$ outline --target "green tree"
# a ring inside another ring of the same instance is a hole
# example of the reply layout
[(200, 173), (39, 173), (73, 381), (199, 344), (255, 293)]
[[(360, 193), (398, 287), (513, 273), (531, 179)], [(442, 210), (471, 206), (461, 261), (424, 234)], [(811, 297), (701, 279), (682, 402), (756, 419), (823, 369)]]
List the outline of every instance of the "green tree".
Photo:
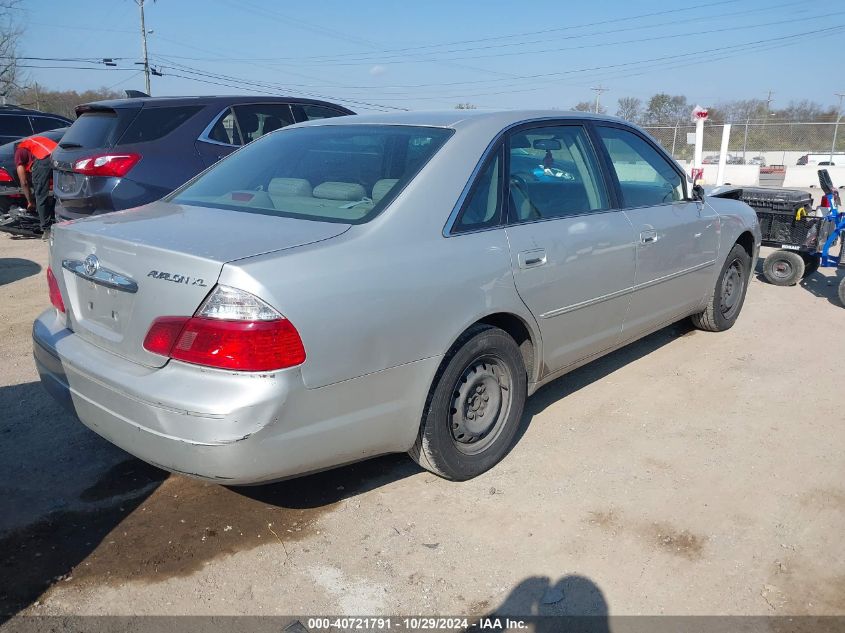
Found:
[(677, 95), (673, 96), (666, 93), (659, 93), (654, 95), (649, 99), (644, 116), (644, 123), (651, 125), (675, 125), (689, 118), (692, 108), (688, 103), (686, 97), (682, 95)]

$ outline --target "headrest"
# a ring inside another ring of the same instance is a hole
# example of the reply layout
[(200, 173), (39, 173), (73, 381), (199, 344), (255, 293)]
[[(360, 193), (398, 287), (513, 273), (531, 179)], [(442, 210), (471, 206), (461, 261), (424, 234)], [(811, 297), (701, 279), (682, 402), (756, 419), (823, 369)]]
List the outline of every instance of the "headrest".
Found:
[(372, 189), (372, 199), (374, 203), (378, 203), (393, 187), (398, 181), (398, 179), (381, 179), (375, 183)]
[(321, 184), (313, 189), (313, 196), (317, 198), (348, 201), (358, 201), (366, 198), (366, 192), (363, 186), (355, 183), (337, 182), (328, 181)]
[(256, 132), (259, 126), (259, 120), (257, 114), (253, 112), (244, 112), (238, 115), (238, 122), (240, 125), (242, 132), (249, 134)]
[(312, 195), (312, 188), (309, 182), (305, 179), (293, 178), (274, 178), (270, 180), (268, 187), (268, 193), (273, 195), (294, 196), (305, 196), (307, 197)]
[(274, 131), (282, 127), (282, 121), (277, 117), (273, 116), (269, 116), (264, 119), (263, 132), (265, 134)]

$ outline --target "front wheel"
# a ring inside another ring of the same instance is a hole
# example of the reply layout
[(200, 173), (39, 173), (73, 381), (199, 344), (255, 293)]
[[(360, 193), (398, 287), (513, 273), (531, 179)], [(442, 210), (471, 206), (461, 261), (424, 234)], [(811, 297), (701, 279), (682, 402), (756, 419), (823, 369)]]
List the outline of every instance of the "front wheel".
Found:
[(729, 253), (721, 270), (714, 289), (704, 311), (692, 317), (693, 324), (700, 329), (714, 332), (727, 330), (733, 326), (737, 319), (744, 303), (751, 269), (751, 258), (741, 245), (735, 244)]
[(780, 286), (788, 286), (795, 285), (801, 279), (804, 274), (805, 268), (805, 263), (800, 254), (793, 251), (783, 250), (779, 250), (770, 254), (764, 261), (764, 268), (763, 273), (765, 277), (770, 283)]
[(527, 375), (521, 352), (515, 341), (504, 330), (480, 323), (462, 335), (444, 359), (428, 398), (417, 441), (409, 453), (420, 466), (444, 478), (461, 481), (475, 477), (498, 463), (509, 450), (521, 420), (527, 392)]
[(843, 278), (838, 287), (838, 292), (839, 300), (845, 308), (845, 278)]

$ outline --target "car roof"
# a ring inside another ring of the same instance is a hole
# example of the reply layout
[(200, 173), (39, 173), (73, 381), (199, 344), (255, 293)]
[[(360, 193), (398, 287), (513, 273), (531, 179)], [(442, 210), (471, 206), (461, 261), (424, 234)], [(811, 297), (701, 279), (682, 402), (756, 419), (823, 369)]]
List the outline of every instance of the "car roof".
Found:
[(66, 120), (70, 120), (61, 115), (23, 107), (22, 106), (6, 105), (0, 105), (0, 116), (4, 115), (27, 116), (46, 116)]
[(243, 95), (214, 95), (212, 96), (177, 96), (155, 97), (136, 97), (96, 101), (83, 104), (77, 106), (77, 111), (92, 108), (127, 108), (190, 105), (194, 104), (207, 105), (220, 104), (221, 107), (243, 103), (290, 103), (324, 105), (348, 109), (338, 104), (326, 101), (291, 96)]
[(579, 111), (547, 110), (484, 110), (480, 109), (464, 110), (456, 109), (452, 110), (426, 111), (406, 111), (390, 113), (368, 114), (360, 114), (350, 118), (321, 119), (297, 125), (409, 125), (452, 128), (456, 129), (481, 122), (495, 126), (506, 127), (526, 121), (549, 119), (591, 119), (622, 122), (622, 120), (615, 117)]

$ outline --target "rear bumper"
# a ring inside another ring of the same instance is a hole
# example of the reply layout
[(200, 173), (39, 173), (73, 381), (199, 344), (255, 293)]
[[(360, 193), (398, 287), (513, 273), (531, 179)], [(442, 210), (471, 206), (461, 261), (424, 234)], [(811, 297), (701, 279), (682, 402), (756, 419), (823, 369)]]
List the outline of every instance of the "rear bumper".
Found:
[(64, 327), (64, 318), (51, 308), (34, 321), (32, 349), (43, 386), (91, 429), (124, 450), (156, 466), (206, 480), (229, 484), (252, 484), (282, 479), (382, 454), (408, 450), (415, 440), (426, 394), (440, 358), (427, 359), (317, 389), (305, 389), (298, 368), (259, 375), (211, 370), (173, 361), (158, 369), (143, 367), (87, 343)]

